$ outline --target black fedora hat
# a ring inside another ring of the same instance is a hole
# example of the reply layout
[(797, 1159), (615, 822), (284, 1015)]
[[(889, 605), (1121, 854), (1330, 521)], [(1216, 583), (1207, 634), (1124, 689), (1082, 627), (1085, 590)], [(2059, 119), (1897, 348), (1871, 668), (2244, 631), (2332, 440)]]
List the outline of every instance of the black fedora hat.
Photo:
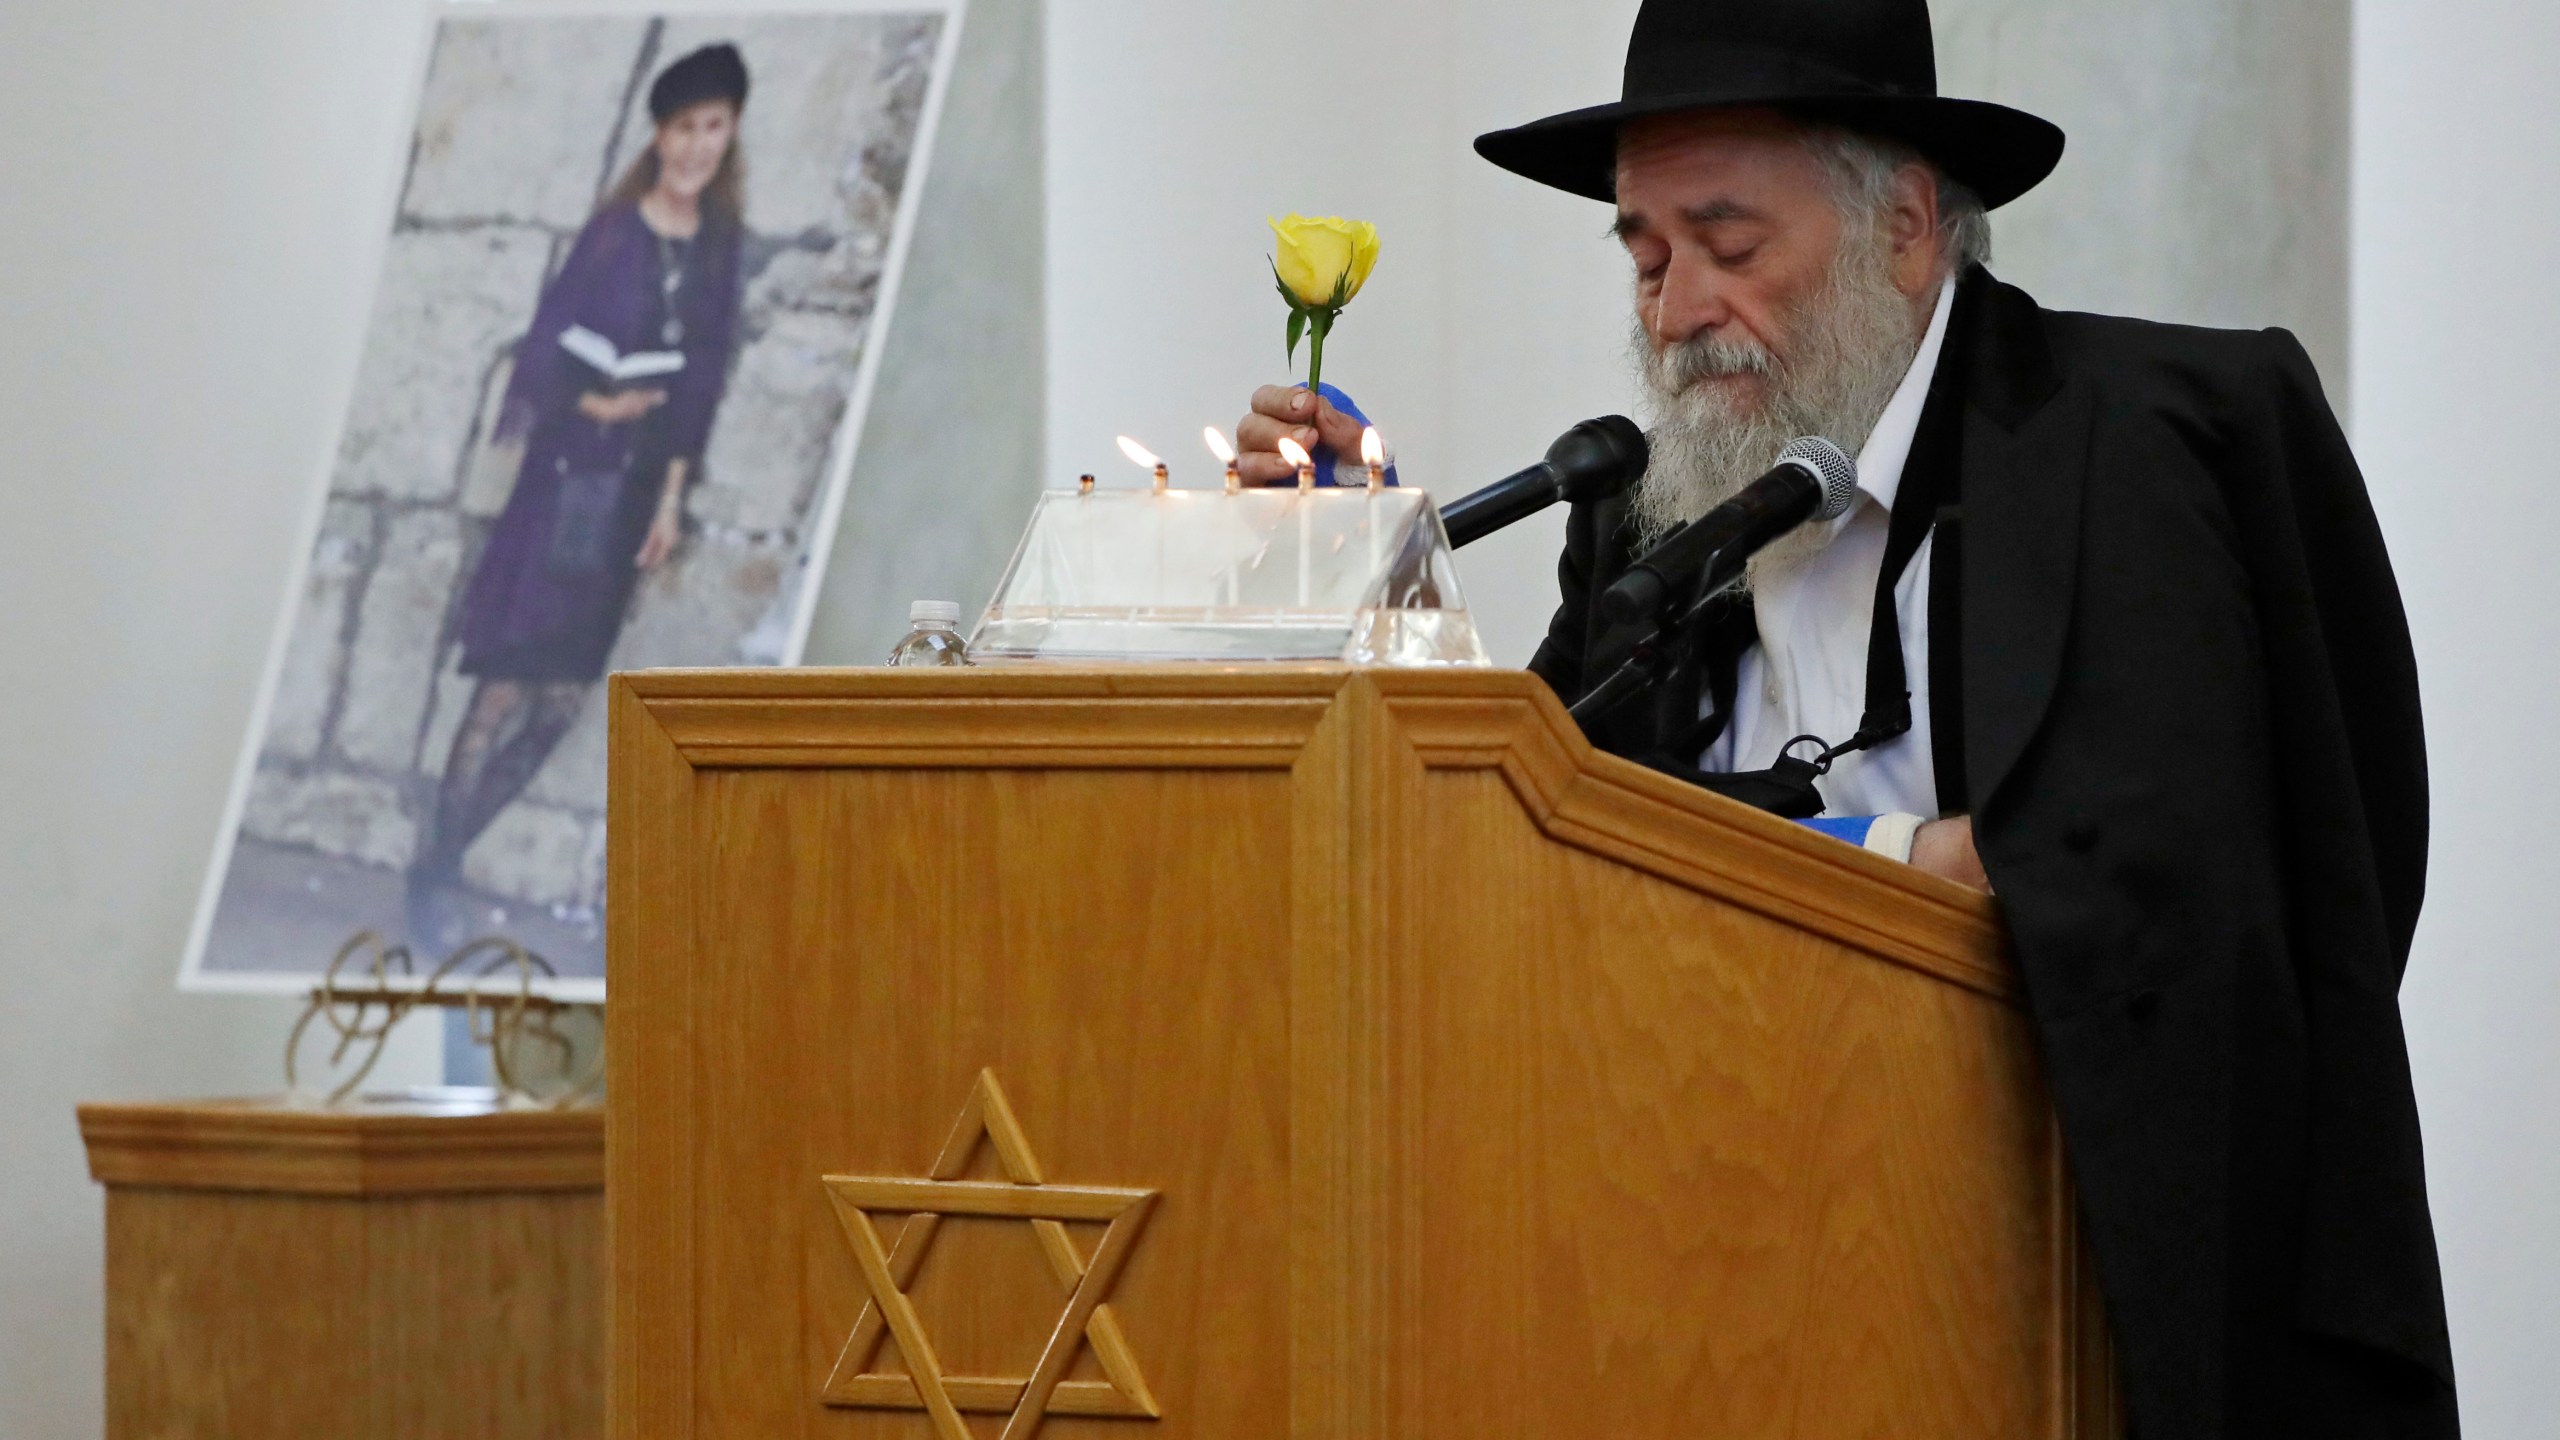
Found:
[(1566, 113), (1479, 137), (1474, 146), (1485, 159), (1525, 177), (1592, 199), (1612, 200), (1618, 128), (1632, 119), (1710, 108), (1767, 107), (1908, 143), (1995, 209), (2027, 192), (2054, 171), (2064, 149), (2064, 133), (2048, 121), (2001, 105), (1939, 97), (1932, 27), (1926, 0), (1645, 0), (1632, 29), (1620, 102)]

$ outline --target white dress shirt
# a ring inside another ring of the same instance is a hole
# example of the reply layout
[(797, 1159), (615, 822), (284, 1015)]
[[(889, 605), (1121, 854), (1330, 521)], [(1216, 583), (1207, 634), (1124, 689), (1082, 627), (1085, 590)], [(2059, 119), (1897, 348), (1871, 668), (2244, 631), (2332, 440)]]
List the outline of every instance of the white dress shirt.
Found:
[[(1857, 459), (1860, 497), (1846, 514), (1828, 523), (1829, 538), (1801, 561), (1756, 567), (1753, 598), (1760, 643), (1741, 658), (1733, 720), (1699, 762), (1709, 772), (1755, 771), (1774, 766), (1788, 740), (1810, 733), (1833, 745), (1852, 737), (1864, 712), (1866, 663), (1876, 585), (1888, 539), (1889, 519), (1943, 347), (1957, 286), (1948, 278), (1914, 361)], [(1817, 785), (1831, 816), (1894, 815), (1939, 818), (1932, 750), (1928, 624), (1932, 536), (1924, 541), (1894, 589), (1913, 720), (1910, 732), (1871, 750), (1842, 757)], [(1808, 760), (1817, 752), (1804, 746), (1797, 753)]]

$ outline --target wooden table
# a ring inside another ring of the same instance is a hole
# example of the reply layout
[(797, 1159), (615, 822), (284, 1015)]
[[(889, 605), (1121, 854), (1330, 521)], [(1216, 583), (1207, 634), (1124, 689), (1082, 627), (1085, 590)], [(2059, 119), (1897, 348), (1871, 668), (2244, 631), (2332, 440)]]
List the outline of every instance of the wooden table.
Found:
[(323, 1437), (583, 1440), (603, 1432), (603, 1111), (525, 1112), (385, 1103), (335, 1111), (291, 1109), (274, 1100), (84, 1105), (78, 1111), (93, 1177), (106, 1186), (107, 1437), (112, 1440), (170, 1436)]

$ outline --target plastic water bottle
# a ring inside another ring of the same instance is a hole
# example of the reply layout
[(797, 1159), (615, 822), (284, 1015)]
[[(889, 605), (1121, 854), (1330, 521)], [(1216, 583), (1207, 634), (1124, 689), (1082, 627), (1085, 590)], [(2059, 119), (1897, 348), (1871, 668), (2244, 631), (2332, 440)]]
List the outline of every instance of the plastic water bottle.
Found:
[(961, 607), (954, 601), (917, 601), (912, 604), (910, 614), (912, 629), (894, 648), (887, 662), (894, 667), (963, 666), (971, 664), (967, 656), (965, 642), (956, 629)]

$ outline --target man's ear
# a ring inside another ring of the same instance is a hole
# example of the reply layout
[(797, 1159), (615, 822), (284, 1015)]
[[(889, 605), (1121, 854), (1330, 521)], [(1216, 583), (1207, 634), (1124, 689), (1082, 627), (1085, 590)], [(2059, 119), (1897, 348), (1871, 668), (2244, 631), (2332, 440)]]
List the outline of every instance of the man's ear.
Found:
[(1895, 286), (1914, 301), (1935, 284), (1941, 269), (1943, 244), (1940, 230), (1938, 177), (1930, 168), (1916, 164), (1903, 166), (1896, 174), (1894, 196), (1888, 220)]

